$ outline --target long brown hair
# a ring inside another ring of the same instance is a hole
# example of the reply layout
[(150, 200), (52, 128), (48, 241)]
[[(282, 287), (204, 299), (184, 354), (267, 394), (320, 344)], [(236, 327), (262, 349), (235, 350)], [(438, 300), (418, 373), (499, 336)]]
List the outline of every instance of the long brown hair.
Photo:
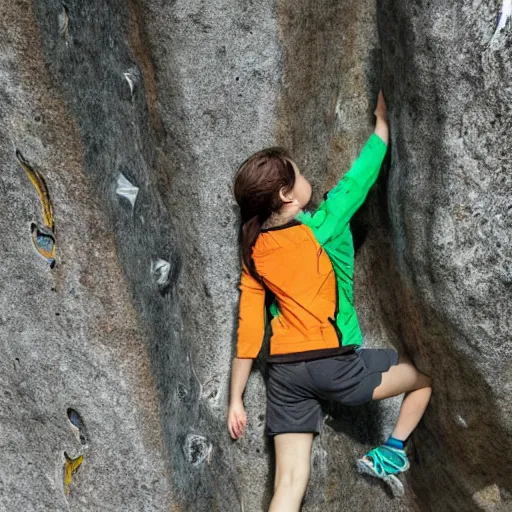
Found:
[(290, 155), (283, 147), (271, 147), (255, 153), (242, 163), (236, 174), (234, 184), (234, 194), (241, 211), (241, 218), (240, 237), (242, 261), (254, 278), (259, 279), (252, 257), (252, 249), (261, 231), (262, 225), (272, 214), (280, 209), (284, 204), (280, 196), (280, 190), (284, 188), (285, 193), (289, 191), (295, 186), (295, 173)]

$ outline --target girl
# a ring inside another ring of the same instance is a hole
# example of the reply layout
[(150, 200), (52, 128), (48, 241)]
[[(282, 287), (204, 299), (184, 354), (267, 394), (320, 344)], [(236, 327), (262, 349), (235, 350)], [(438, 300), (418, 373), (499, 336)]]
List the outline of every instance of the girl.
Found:
[(360, 349), (362, 337), (353, 304), (353, 272), (354, 252), (349, 225), (352, 216), (362, 204), (376, 179), (386, 152), (389, 136), (386, 107), (382, 93), (379, 93), (376, 115), (376, 127), (355, 163), (312, 216), (302, 211), (311, 198), (311, 186), (286, 151), (280, 148), (271, 148), (256, 153), (243, 163), (236, 174), (234, 188), (236, 200), (241, 210), (241, 240), (242, 268), (237, 351), (232, 367), (228, 428), (234, 440), (243, 435), (247, 424), (243, 395), (253, 362), (260, 350), (264, 335), (266, 295), (273, 296), (267, 391), (267, 431), (274, 439), (276, 458), (274, 493), (269, 512), (298, 512), (309, 478), (312, 441), (323, 421), (322, 402), (334, 400), (346, 405), (354, 405), (406, 393), (395, 429), (387, 442), (371, 451), (358, 461), (358, 469), (388, 481), (396, 494), (403, 494), (403, 486), (395, 475), (408, 469), (409, 465), (403, 445), (423, 416), (431, 395), (431, 380), (391, 349)]

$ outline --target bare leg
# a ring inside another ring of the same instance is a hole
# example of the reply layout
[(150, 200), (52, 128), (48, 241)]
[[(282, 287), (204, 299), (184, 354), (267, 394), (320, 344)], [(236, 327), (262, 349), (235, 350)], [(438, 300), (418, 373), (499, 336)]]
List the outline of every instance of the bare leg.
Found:
[(399, 364), (391, 367), (388, 371), (382, 374), (382, 383), (374, 390), (373, 399), (378, 400), (398, 395), (406, 392), (407, 394), (403, 401), (397, 423), (392, 436), (400, 440), (406, 440), (417, 426), (423, 415), (430, 399), (432, 390), (430, 378), (417, 370), (410, 362), (400, 359)]
[(313, 434), (309, 433), (291, 433), (275, 435), (276, 470), (274, 486), (274, 494), (270, 505), (269, 512), (299, 512), (303, 497), (309, 480), (310, 472), (311, 446), (312, 447)]

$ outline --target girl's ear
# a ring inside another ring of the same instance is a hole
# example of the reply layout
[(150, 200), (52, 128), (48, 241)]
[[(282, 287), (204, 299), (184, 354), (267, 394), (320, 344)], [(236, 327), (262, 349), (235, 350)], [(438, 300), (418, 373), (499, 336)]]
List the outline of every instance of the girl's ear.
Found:
[(286, 188), (284, 187), (282, 187), (279, 192), (279, 194), (280, 198), (283, 203), (289, 203), (293, 202), (293, 198), (292, 193), (291, 191), (286, 192)]

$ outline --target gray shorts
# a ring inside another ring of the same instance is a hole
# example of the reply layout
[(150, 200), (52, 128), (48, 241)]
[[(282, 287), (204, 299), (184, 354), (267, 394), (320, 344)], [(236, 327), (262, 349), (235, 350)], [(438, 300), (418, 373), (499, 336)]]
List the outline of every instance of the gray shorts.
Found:
[(391, 349), (361, 349), (351, 353), (322, 359), (291, 363), (283, 363), (269, 364), (269, 377), (267, 385), (267, 433), (271, 436), (283, 433), (319, 433), (325, 415), (322, 405), (333, 401), (345, 405), (358, 405), (371, 401), (374, 389), (381, 384), (382, 374), (398, 363), (398, 353)]

